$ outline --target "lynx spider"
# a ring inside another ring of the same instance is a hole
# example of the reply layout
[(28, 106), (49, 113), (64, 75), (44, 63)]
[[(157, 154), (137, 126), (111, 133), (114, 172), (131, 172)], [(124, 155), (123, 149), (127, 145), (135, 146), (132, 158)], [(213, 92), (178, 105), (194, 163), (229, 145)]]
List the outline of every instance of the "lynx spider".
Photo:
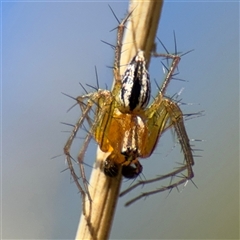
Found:
[[(130, 188), (121, 194), (122, 195), (139, 185), (144, 183), (148, 183), (175, 176), (183, 171), (187, 171), (187, 175), (182, 175), (179, 181), (151, 192), (142, 194), (128, 203), (128, 205), (142, 197), (176, 187), (181, 184), (185, 183), (194, 177), (192, 168), (194, 162), (191, 148), (184, 124), (183, 114), (177, 103), (170, 98), (165, 97), (165, 92), (170, 81), (173, 77), (182, 55), (166, 53), (167, 54), (152, 54), (156, 57), (161, 57), (172, 60), (162, 85), (152, 103), (148, 106), (150, 95), (150, 82), (149, 75), (147, 70), (143, 51), (139, 50), (128, 65), (122, 77), (120, 74), (120, 62), (123, 36), (125, 25), (132, 12), (130, 12), (124, 20), (118, 25), (117, 32), (117, 41), (115, 49), (115, 56), (113, 72), (115, 81), (112, 91), (99, 89), (94, 92), (79, 96), (74, 98), (80, 107), (82, 112), (81, 116), (75, 125), (64, 147), (64, 151), (70, 172), (82, 196), (84, 210), (85, 195), (91, 202), (91, 197), (88, 190), (88, 185), (85, 174), (83, 164), (84, 155), (91, 139), (94, 138), (102, 151), (110, 154), (103, 164), (103, 172), (109, 177), (115, 177), (121, 168), (122, 175), (128, 178), (136, 178), (142, 171), (142, 167), (137, 158), (146, 158), (151, 156), (162, 134), (170, 128), (174, 128), (183, 152), (185, 163), (178, 169), (158, 178), (147, 181), (140, 182)], [(73, 159), (70, 153), (71, 146), (79, 128), (83, 127), (84, 122), (89, 124), (89, 130), (79, 153), (77, 162), (80, 168), (80, 172), (84, 187), (80, 185), (78, 176), (75, 172), (73, 165)], [(90, 118), (90, 112), (94, 112), (94, 119)]]

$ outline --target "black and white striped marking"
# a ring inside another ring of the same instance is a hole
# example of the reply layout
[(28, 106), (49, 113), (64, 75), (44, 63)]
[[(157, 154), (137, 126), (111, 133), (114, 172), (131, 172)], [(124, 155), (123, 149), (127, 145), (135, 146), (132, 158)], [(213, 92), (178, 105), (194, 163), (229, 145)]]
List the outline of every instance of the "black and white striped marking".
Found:
[(132, 111), (146, 108), (149, 102), (151, 90), (149, 74), (146, 68), (146, 64), (143, 51), (139, 50), (137, 54), (136, 54), (128, 65), (122, 79), (122, 86), (121, 90), (119, 94), (120, 103), (124, 110), (125, 111), (127, 111), (132, 112)]

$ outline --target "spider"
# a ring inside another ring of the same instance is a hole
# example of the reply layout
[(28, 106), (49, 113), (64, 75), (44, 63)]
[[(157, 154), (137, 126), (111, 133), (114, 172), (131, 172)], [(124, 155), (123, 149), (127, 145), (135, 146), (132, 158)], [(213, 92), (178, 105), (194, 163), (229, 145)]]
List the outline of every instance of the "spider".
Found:
[[(125, 24), (131, 15), (131, 11), (124, 20), (119, 24), (117, 32), (117, 43), (115, 49), (115, 56), (113, 72), (115, 82), (112, 91), (97, 88), (95, 92), (89, 93), (83, 88), (87, 93), (75, 98), (81, 109), (82, 113), (64, 147), (64, 151), (69, 168), (73, 178), (84, 200), (86, 193), (90, 201), (91, 200), (83, 166), (83, 158), (89, 143), (93, 137), (96, 142), (102, 151), (110, 155), (103, 161), (103, 171), (107, 177), (115, 177), (121, 168), (121, 174), (127, 178), (136, 178), (142, 171), (142, 166), (139, 161), (139, 158), (147, 158), (151, 156), (162, 134), (170, 128), (174, 128), (183, 152), (185, 161), (183, 166), (176, 170), (165, 175), (163, 178), (172, 177), (187, 169), (187, 176), (183, 175), (179, 181), (149, 193), (151, 194), (175, 187), (193, 178), (194, 174), (192, 168), (194, 162), (191, 148), (184, 124), (183, 114), (177, 103), (170, 98), (165, 97), (167, 87), (174, 74), (182, 55), (166, 53), (167, 54), (160, 54), (154, 53), (154, 57), (162, 57), (167, 59), (171, 59), (171, 63), (161, 87), (150, 106), (151, 87), (150, 80), (143, 51), (139, 50), (127, 66), (122, 77), (120, 73), (120, 62), (123, 36), (124, 32)], [(90, 126), (81, 149), (78, 156), (78, 162), (80, 169), (81, 177), (83, 181), (84, 188), (80, 185), (78, 177), (73, 167), (70, 149), (73, 141), (79, 129), (83, 127), (86, 122)], [(90, 117), (92, 113), (94, 117)]]

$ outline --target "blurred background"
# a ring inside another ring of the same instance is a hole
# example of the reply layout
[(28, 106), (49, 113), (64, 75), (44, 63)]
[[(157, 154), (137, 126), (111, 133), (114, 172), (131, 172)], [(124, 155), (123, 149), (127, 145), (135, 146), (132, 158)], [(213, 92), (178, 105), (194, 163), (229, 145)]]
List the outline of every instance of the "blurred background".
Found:
[[(78, 82), (96, 85), (94, 66), (97, 67), (101, 88), (111, 87), (112, 71), (105, 66), (112, 66), (114, 57), (113, 50), (99, 40), (105, 40), (115, 45), (116, 31), (109, 32), (118, 25), (107, 4), (111, 6), (120, 20), (127, 14), (128, 2), (91, 2), (51, 1), (11, 2), (5, 1), (1, 3), (2, 33), (2, 178), (2, 239), (74, 239), (81, 211), (80, 204), (81, 199), (68, 171), (60, 172), (66, 168), (64, 156), (52, 159), (52, 157), (62, 154), (64, 145), (71, 129), (59, 122), (75, 123), (80, 115), (80, 109), (76, 107), (67, 113), (68, 109), (74, 104), (73, 100), (64, 96), (61, 91), (75, 97), (84, 93)], [(110, 237), (112, 239), (239, 239), (239, 2), (203, 2), (197, 1), (173, 2), (165, 1), (157, 35), (165, 44), (169, 51), (174, 52), (173, 29), (176, 33), (178, 50), (184, 52), (194, 49), (194, 51), (183, 57), (179, 67), (179, 77), (189, 82), (172, 81), (169, 88), (170, 95), (184, 89), (180, 97), (184, 103), (193, 103), (182, 107), (184, 114), (204, 110), (204, 116), (186, 121), (186, 128), (190, 139), (203, 139), (204, 141), (192, 143), (203, 152), (197, 152), (203, 157), (195, 158), (194, 170), (195, 174), (194, 181), (198, 189), (191, 182), (179, 193), (175, 188), (170, 194), (166, 192), (142, 199), (129, 207), (124, 207), (125, 202), (144, 190), (140, 188), (119, 199)], [(145, 177), (165, 172), (164, 160), (170, 158), (169, 152), (174, 151), (174, 141), (166, 146), (163, 135), (152, 158), (142, 160)], [(160, 59), (152, 59), (150, 70), (151, 79), (156, 79), (160, 84), (163, 78)], [(97, 145), (93, 142), (87, 151), (85, 159), (88, 164), (93, 164)], [(79, 147), (78, 141), (72, 148), (72, 154), (76, 158)], [(124, 180), (121, 189), (125, 189), (133, 182)], [(86, 167), (87, 176), (92, 168)], [(158, 43), (157, 50), (163, 51)], [(153, 95), (156, 88), (153, 83)]]

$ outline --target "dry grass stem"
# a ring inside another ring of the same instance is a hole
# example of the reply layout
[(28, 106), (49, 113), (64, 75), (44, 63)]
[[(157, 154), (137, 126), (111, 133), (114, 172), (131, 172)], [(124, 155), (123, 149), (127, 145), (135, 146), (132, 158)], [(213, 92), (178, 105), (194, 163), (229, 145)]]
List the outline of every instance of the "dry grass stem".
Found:
[[(81, 216), (79, 227), (76, 235), (76, 239), (108, 239), (119, 194), (121, 183), (121, 173), (115, 178), (106, 177), (101, 170), (101, 165), (108, 155), (99, 149), (98, 148), (95, 166), (90, 179), (89, 189), (91, 197), (93, 200), (90, 209), (89, 201), (86, 202), (86, 216)], [(151, 52), (154, 46), (154, 42), (163, 3), (163, 1), (130, 1), (129, 12), (134, 10), (128, 22), (123, 43), (123, 46), (121, 58), (121, 66), (125, 66), (132, 58), (136, 53), (138, 49), (144, 50), (146, 59), (149, 65)], [(121, 74), (122, 74), (126, 67), (121, 67)]]

